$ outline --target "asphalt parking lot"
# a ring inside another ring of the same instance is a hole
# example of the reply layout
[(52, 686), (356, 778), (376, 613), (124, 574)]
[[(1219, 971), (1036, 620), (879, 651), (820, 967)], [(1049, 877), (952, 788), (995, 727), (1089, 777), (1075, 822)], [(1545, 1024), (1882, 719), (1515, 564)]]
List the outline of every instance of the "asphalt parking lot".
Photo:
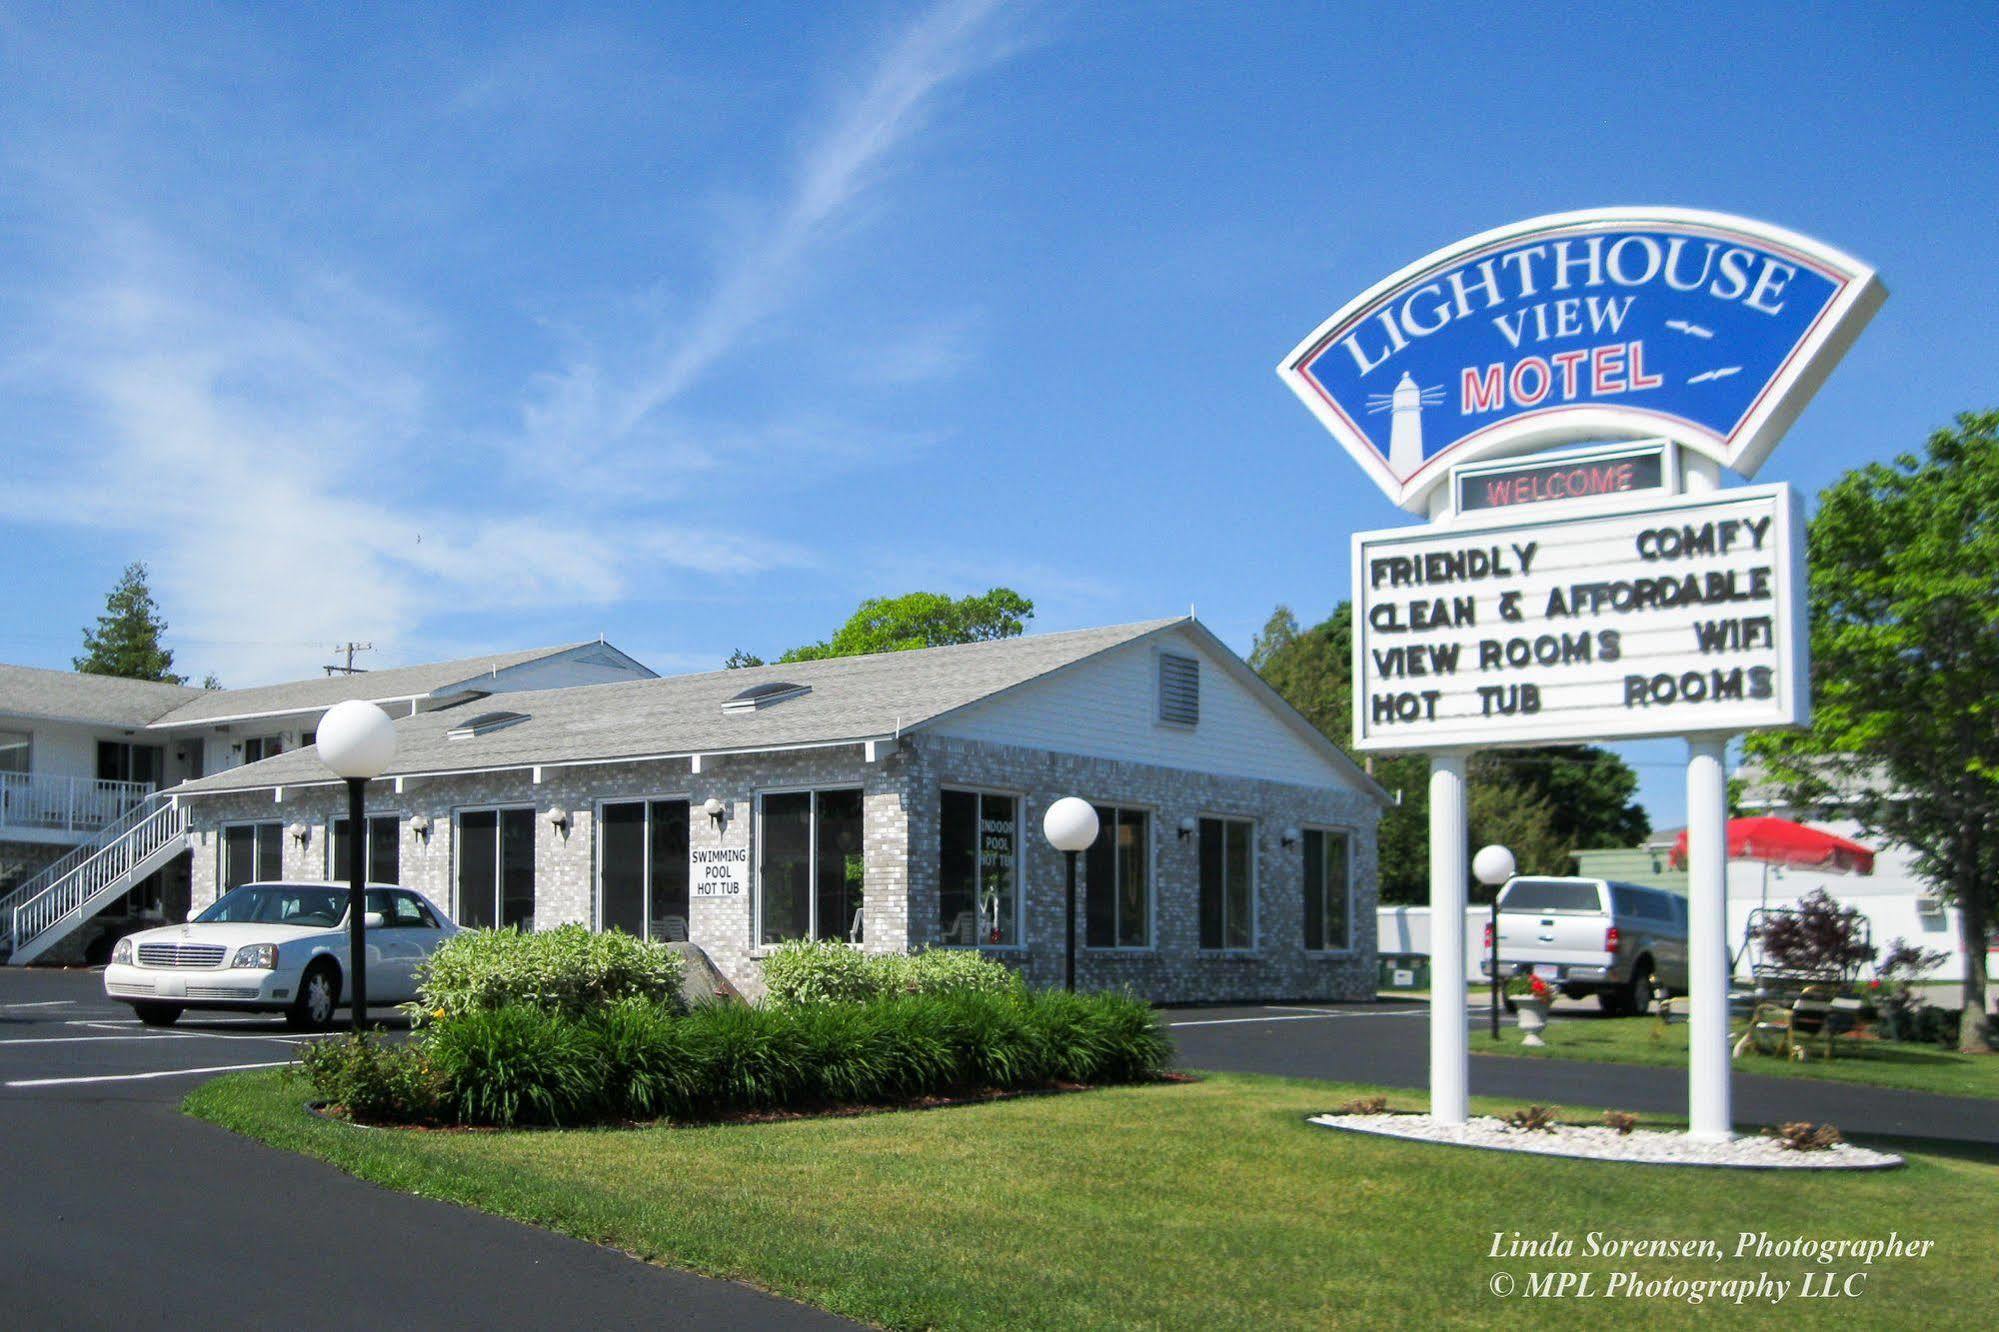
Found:
[(0, 968), (0, 1151), (4, 1151), (8, 1205), (0, 1210), (0, 1306), (12, 1328), (155, 1327), (261, 1322), (300, 1327), (849, 1327), (842, 1319), (742, 1286), (647, 1264), (619, 1253), (477, 1212), (385, 1190), (299, 1156), (263, 1147), (180, 1113), (180, 1099), (209, 1075), (286, 1063), (298, 1039), (276, 1018), (191, 1013), (171, 1030), (143, 1029), (125, 1007), (104, 1000), (99, 973)]

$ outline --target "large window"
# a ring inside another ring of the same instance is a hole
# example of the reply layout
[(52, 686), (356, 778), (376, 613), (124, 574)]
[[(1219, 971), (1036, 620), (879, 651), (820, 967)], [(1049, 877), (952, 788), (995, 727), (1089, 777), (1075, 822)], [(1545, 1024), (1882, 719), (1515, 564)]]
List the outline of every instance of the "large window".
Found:
[(1199, 913), (1200, 947), (1204, 949), (1248, 949), (1254, 945), (1254, 823), (1242, 820), (1203, 818), (1199, 827), (1199, 862), (1200, 870)]
[(222, 830), (221, 861), (221, 889), (225, 892), (252, 882), (282, 879), (282, 825), (279, 821), (225, 825)]
[(99, 780), (139, 782), (157, 785), (161, 782), (163, 770), (163, 746), (146, 745), (120, 741), (99, 741), (97, 745), (97, 776)]
[(1018, 799), (1008, 795), (946, 790), (940, 793), (940, 934), (945, 945), (1017, 946), (1020, 942), (1019, 853)]
[(0, 773), (26, 773), (30, 771), (30, 763), (32, 736), (26, 731), (0, 730)]
[[(399, 820), (396, 815), (366, 817), (366, 858), (363, 876), (368, 883), (399, 884)], [(351, 836), (349, 821), (343, 818), (334, 821), (329, 842), (329, 880), (346, 883), (350, 872)]]
[(685, 941), (688, 937), (689, 893), (689, 802), (682, 800), (605, 802), (599, 813), (599, 878), (602, 928), (616, 928), (639, 937), (665, 941)]
[(771, 944), (799, 938), (859, 940), (864, 878), (862, 794), (856, 790), (767, 793), (760, 798), (760, 943)]
[(1150, 942), (1149, 816), (1143, 811), (1098, 806), (1099, 836), (1085, 854), (1086, 945), (1093, 948), (1145, 948)]
[(247, 738), (243, 743), (243, 754), (245, 765), (278, 755), (283, 752), (281, 735)]
[(530, 807), (460, 811), (457, 823), (458, 872), (457, 876), (457, 922), (468, 927), (516, 926), (533, 929), (535, 909), (535, 836), (536, 812)]
[(1338, 832), (1306, 828), (1302, 836), (1305, 948), (1312, 950), (1342, 951), (1351, 948), (1352, 912), (1351, 847), (1348, 835)]

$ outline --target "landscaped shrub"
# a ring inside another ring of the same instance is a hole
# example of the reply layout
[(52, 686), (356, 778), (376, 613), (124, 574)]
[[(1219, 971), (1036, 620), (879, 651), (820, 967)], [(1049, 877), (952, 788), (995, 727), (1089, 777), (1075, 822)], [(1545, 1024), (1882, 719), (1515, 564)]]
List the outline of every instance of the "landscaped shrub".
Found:
[(607, 1098), (606, 1066), (595, 1025), (525, 1003), (447, 1016), (423, 1032), (421, 1045), (442, 1081), (441, 1107), (448, 1117), (462, 1123), (494, 1125), (578, 1123), (605, 1112)]
[(927, 949), (907, 954), (886, 954), (869, 957), (869, 964), (883, 992), (935, 995), (975, 993), (995, 995), (1009, 995), (1023, 988), (1018, 973), (991, 958), (971, 949)]
[(386, 1044), (366, 1032), (304, 1043), (299, 1050), (299, 1063), (287, 1069), (287, 1075), (302, 1077), (324, 1103), (342, 1108), (354, 1121), (366, 1123), (422, 1123), (436, 1117), (443, 1090), (440, 1079), (423, 1049), (415, 1046)]
[(870, 965), (870, 958), (849, 944), (833, 940), (793, 940), (777, 946), (763, 959), (762, 972), (768, 1002), (776, 1005), (859, 1002), (874, 998), (881, 992), (879, 976)]
[(1172, 1048), (1152, 1009), (1129, 996), (969, 992), (943, 995), (895, 995), (866, 1002), (771, 1006), (703, 1005), (684, 1013), (656, 1000), (627, 998), (580, 1017), (525, 1003), (448, 1015), (420, 1027), (407, 1047), (378, 1046), (365, 1038), (347, 1050), (332, 1042), (302, 1054), (302, 1070), (324, 1098), (368, 1122), (437, 1122), (501, 1126), (667, 1119), (711, 1119), (749, 1112), (892, 1104), (937, 1097), (1155, 1078), (1165, 1070)]
[(523, 932), (516, 929), (468, 930), (444, 942), (422, 966), (419, 976), (419, 1006), (425, 1015), (458, 1015), (522, 1004), (571, 1015), (589, 1013), (626, 997), (676, 1003), (685, 963), (680, 955), (665, 944), (645, 941), (618, 930), (595, 932), (582, 925), (565, 925), (543, 932)]
[(1011, 994), (1021, 989), (1019, 978), (1010, 968), (971, 949), (930, 949), (912, 953), (866, 954), (849, 944), (832, 940), (797, 940), (777, 946), (762, 962), (767, 1002), (774, 1005), (856, 1002), (899, 994)]

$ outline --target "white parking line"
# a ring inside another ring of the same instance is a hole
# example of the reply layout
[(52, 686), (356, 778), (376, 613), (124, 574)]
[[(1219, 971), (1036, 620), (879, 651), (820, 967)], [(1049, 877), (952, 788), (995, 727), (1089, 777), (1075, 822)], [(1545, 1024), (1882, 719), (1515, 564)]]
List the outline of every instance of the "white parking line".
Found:
[(1219, 1019), (1210, 1019), (1176, 1022), (1168, 1024), (1172, 1028), (1253, 1023), (1288, 1022), (1337, 1017), (1347, 1015), (1327, 1012), (1316, 1013)]
[(42, 1037), (0, 1039), (0, 1049), (10, 1046), (74, 1043), (192, 1039), (279, 1042), (319, 1039), (336, 1033), (293, 1033), (263, 1036), (197, 1032), (172, 1032), (163, 1031), (141, 1034), (126, 1034), (95, 1036)]
[(0, 1084), (8, 1088), (33, 1088), (68, 1085), (94, 1084), (208, 1074), (285, 1066), (291, 1060), (258, 1063), (166, 1070), (138, 1073), (88, 1076), (80, 1077), (15, 1080)]
[[(1384, 1018), (1428, 1018), (1430, 1011), (1426, 1008), (1375, 1010), (1317, 1010), (1288, 1012), (1281, 1016), (1263, 1016), (1183, 1021), (1166, 1024), (1171, 1028), (1310, 1020), (1317, 1018), (1377, 1019)], [(1489, 1013), (1489, 1007), (1471, 1006), (1467, 1013)], [(1267, 1006), (1275, 1009), (1281, 1006)]]
[(15, 1003), (2, 1005), (0, 1007), (8, 1010), (32, 1008), (38, 1008), (73, 1005), (75, 1001), (62, 1000), (64, 1001), (46, 1001)]

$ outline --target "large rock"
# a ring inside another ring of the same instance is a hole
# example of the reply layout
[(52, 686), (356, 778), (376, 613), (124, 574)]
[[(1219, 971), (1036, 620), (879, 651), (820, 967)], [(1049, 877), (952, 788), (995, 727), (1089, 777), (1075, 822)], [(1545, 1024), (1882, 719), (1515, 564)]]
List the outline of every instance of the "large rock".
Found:
[(718, 1002), (742, 1004), (746, 1001), (712, 962), (700, 947), (688, 942), (673, 942), (666, 945), (682, 957), (685, 965), (681, 987), (682, 1000), (689, 1007)]

